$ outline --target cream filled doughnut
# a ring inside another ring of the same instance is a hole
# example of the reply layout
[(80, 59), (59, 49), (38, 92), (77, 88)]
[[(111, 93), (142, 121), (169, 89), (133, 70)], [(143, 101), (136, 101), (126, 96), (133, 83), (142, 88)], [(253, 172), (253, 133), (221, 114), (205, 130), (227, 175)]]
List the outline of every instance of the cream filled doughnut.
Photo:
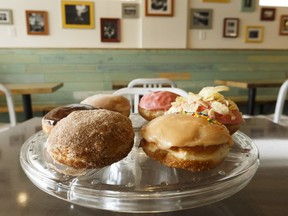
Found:
[(208, 115), (224, 124), (227, 127), (231, 134), (235, 133), (240, 127), (243, 122), (242, 114), (239, 110), (238, 106), (231, 100), (226, 98), (218, 92), (225, 91), (229, 91), (229, 87), (225, 86), (217, 86), (215, 87), (206, 87), (201, 90), (198, 94), (191, 93), (191, 91), (187, 97), (178, 97), (171, 107), (166, 113), (190, 113), (201, 112)]
[(47, 150), (52, 157), (53, 158), (60, 163), (75, 169), (79, 169), (102, 168), (118, 161), (126, 157), (133, 147), (134, 139), (134, 132), (131, 120), (127, 117), (117, 112), (103, 109), (98, 109), (94, 110), (89, 110), (73, 112), (58, 122), (49, 135), (47, 142)]
[(147, 155), (169, 167), (180, 168), (192, 171), (200, 171), (212, 169), (221, 163), (226, 157), (229, 152), (233, 142), (232, 138), (227, 129), (223, 124), (210, 118), (205, 115), (197, 113), (198, 114), (166, 114), (150, 121), (150, 122), (142, 127), (141, 132), (142, 139), (140, 144), (144, 151)]
[(174, 102), (179, 95), (175, 93), (167, 91), (155, 91), (144, 95), (140, 100), (138, 107), (139, 114), (144, 118), (149, 121), (164, 114), (171, 107), (171, 103)]
[(47, 134), (50, 134), (50, 132), (55, 125), (63, 118), (67, 116), (72, 112), (74, 111), (85, 110), (90, 110), (97, 109), (94, 107), (89, 105), (79, 104), (68, 104), (70, 105), (65, 105), (57, 107), (53, 109), (43, 116), (42, 121), (42, 127), (43, 131)]

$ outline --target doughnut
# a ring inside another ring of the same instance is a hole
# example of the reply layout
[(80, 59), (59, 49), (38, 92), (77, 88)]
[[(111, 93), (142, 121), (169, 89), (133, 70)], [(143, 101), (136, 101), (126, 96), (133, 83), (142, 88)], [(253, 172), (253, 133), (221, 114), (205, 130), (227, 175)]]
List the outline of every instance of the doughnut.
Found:
[(94, 107), (89, 105), (79, 104), (68, 104), (70, 105), (65, 105), (57, 107), (53, 109), (46, 114), (42, 117), (42, 128), (45, 133), (49, 135), (52, 129), (57, 123), (59, 121), (63, 118), (69, 115), (71, 112), (81, 110), (92, 110), (96, 108)]
[(178, 114), (174, 113), (170, 114), (166, 114), (152, 120), (141, 128), (141, 138), (140, 145), (145, 153), (150, 157), (169, 167), (178, 168), (194, 172), (199, 171), (203, 171), (212, 169), (219, 165), (226, 157), (230, 150), (233, 144), (233, 140), (227, 128), (221, 123), (201, 113), (189, 114)]
[(46, 143), (47, 151), (54, 160), (71, 168), (78, 169), (82, 169), (101, 168), (112, 164), (126, 157), (133, 147), (134, 141), (134, 132), (131, 120), (127, 117), (117, 112), (103, 109), (97, 109), (93, 110), (86, 110), (74, 112), (69, 115), (58, 122), (49, 135)]
[(125, 97), (120, 95), (104, 94), (98, 94), (89, 97), (80, 102), (82, 104), (87, 104), (96, 107), (101, 107), (101, 108), (110, 110), (118, 112), (128, 117), (129, 117), (130, 113), (130, 104), (129, 100)]
[(219, 121), (225, 125), (229, 131), (231, 135), (236, 132), (240, 128), (243, 121), (242, 113), (240, 112), (238, 107), (234, 101), (227, 99), (221, 94), (218, 92), (225, 91), (229, 91), (229, 87), (225, 86), (217, 86), (215, 87), (205, 87), (197, 94), (190, 92), (187, 97), (178, 97), (174, 103), (173, 101), (171, 108), (166, 113), (191, 113), (200, 112), (208, 115)]
[(164, 114), (171, 107), (171, 103), (174, 102), (179, 95), (175, 93), (167, 91), (154, 91), (156, 92), (151, 92), (146, 94), (140, 99), (138, 107), (138, 111), (141, 116), (148, 121), (149, 121)]

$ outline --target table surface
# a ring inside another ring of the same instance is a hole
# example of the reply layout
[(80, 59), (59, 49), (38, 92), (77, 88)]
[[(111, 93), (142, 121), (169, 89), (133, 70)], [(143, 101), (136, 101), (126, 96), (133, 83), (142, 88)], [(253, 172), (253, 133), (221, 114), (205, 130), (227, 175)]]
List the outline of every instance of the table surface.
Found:
[(263, 88), (276, 87), (280, 87), (283, 83), (286, 80), (215, 80), (215, 84), (220, 85), (225, 85), (233, 87), (244, 88), (248, 89), (249, 88)]
[(28, 94), (47, 93), (51, 93), (57, 90), (63, 86), (63, 83), (43, 83), (19, 84), (14, 84), (10, 83), (12, 84), (5, 84), (8, 88), (13, 94)]
[[(177, 212), (155, 213), (149, 215), (180, 215), (184, 216), (197, 215), (216, 215), (222, 216), (229, 215), (244, 216), (242, 215), (281, 216), (288, 216), (288, 201), (287, 197), (288, 191), (288, 128), (283, 127), (263, 118), (253, 117), (255, 118), (247, 119), (240, 130), (251, 137), (259, 149), (260, 155), (260, 166), (257, 172), (251, 181), (243, 190), (232, 196), (221, 201), (201, 207), (184, 210)], [(127, 214), (87, 208), (71, 204), (45, 193), (32, 184), (23, 171), (19, 161), (19, 154), (21, 146), (28, 138), (41, 129), (41, 118), (33, 118), (16, 126), (16, 127), (0, 134), (0, 215), (26, 216), (51, 215), (57, 216), (68, 215), (113, 215), (118, 216)]]

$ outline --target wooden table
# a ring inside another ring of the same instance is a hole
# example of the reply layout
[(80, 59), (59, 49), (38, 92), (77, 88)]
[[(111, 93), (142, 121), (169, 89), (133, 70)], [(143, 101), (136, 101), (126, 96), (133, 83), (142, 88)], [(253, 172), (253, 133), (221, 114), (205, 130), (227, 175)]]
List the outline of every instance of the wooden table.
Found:
[(63, 83), (41, 83), (21, 84), (14, 84), (10, 83), (12, 84), (5, 84), (11, 92), (13, 94), (15, 94), (22, 95), (23, 109), (26, 120), (32, 118), (33, 116), (32, 105), (31, 94), (37, 94), (52, 93), (54, 92), (63, 86)]
[(220, 85), (224, 85), (232, 87), (236, 87), (246, 89), (248, 89), (248, 107), (247, 114), (250, 115), (254, 115), (254, 110), (256, 98), (257, 90), (257, 88), (267, 88), (280, 87), (283, 83), (286, 80), (215, 80), (215, 84)]

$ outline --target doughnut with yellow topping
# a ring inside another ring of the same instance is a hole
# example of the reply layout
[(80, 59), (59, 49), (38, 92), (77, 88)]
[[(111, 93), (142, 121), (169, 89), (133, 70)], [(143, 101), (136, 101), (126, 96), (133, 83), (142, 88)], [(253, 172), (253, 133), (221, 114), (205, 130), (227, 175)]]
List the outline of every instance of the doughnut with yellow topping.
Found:
[(175, 102), (173, 102), (171, 108), (166, 113), (182, 113), (189, 112), (187, 113), (201, 112), (210, 116), (224, 124), (227, 128), (231, 134), (235, 133), (240, 127), (243, 122), (242, 114), (239, 110), (238, 106), (231, 100), (226, 98), (218, 92), (225, 91), (229, 91), (229, 87), (225, 86), (217, 86), (215, 87), (205, 87), (197, 94), (190, 92), (187, 97), (177, 97)]

